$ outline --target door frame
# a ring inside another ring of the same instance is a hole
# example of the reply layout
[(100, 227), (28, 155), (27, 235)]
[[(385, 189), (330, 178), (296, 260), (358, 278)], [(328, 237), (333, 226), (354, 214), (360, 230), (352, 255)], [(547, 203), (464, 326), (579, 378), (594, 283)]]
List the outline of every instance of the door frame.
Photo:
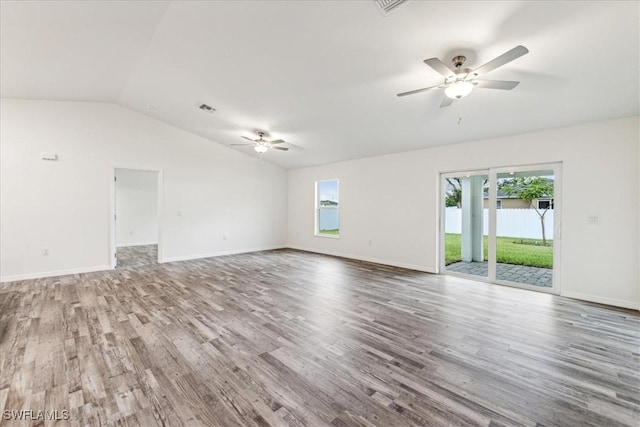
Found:
[[(554, 162), (521, 165), (489, 167), (483, 169), (467, 170), (451, 172), (443, 172), (439, 174), (440, 186), (439, 205), (440, 203), (439, 240), (439, 273), (477, 281), (496, 284), (559, 295), (561, 291), (561, 274), (562, 212), (562, 161)], [(446, 193), (446, 178), (452, 177), (486, 175), (489, 177), (489, 189), (497, 189), (497, 174), (507, 172), (523, 172), (541, 170), (552, 170), (554, 175), (554, 217), (552, 287), (547, 288), (526, 284), (496, 279), (496, 255), (497, 241), (496, 237), (497, 223), (497, 209), (496, 205), (497, 195), (496, 191), (490, 191), (488, 205), (489, 218), (488, 237), (488, 276), (486, 277), (454, 272), (446, 270), (445, 261), (445, 234), (446, 226), (445, 222), (446, 208), (444, 201)]]
[(116, 229), (116, 169), (124, 169), (147, 172), (153, 172), (157, 173), (157, 211), (158, 233), (158, 263), (163, 263), (164, 259), (162, 227), (163, 219), (163, 196), (164, 192), (163, 185), (163, 169), (154, 167), (129, 165), (116, 165), (112, 165), (110, 169), (109, 214), (109, 231), (110, 235), (109, 240), (110, 241), (109, 250), (110, 267), (114, 270), (117, 266), (117, 252)]

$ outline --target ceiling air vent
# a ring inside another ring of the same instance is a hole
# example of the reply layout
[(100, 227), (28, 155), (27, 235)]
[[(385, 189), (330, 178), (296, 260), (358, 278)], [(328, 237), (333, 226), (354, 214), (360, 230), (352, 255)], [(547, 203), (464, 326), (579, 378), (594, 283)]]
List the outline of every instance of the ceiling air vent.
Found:
[(389, 14), (390, 12), (403, 3), (404, 3), (408, 0), (376, 0), (376, 3), (381, 12), (385, 15)]
[(198, 108), (206, 112), (210, 113), (214, 113), (216, 110), (216, 109), (206, 104), (201, 104)]

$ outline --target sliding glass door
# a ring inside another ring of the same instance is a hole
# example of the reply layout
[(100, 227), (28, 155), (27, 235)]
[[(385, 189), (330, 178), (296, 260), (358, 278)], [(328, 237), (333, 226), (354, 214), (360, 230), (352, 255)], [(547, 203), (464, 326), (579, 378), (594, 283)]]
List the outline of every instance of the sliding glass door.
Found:
[(553, 293), (559, 293), (560, 215), (561, 208), (560, 187), (560, 164), (509, 167), (441, 174), (442, 205), (441, 214), (441, 271), (447, 274), (459, 275), (485, 281)]

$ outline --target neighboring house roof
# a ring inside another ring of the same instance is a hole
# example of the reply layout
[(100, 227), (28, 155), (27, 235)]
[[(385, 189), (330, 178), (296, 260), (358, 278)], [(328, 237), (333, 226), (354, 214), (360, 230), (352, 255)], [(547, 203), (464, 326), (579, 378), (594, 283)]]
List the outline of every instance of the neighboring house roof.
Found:
[[(498, 190), (497, 194), (497, 198), (500, 199), (518, 199), (520, 198), (514, 195), (508, 195), (503, 192), (499, 190)], [(489, 197), (488, 193), (486, 190), (483, 194), (483, 198), (486, 199), (490, 198)]]
[[(510, 196), (498, 189), (497, 194), (497, 198), (500, 199), (519, 199), (519, 197), (512, 195)], [(484, 199), (488, 199), (489, 197), (487, 188), (486, 187), (483, 191), (483, 197)], [(554, 181), (553, 179), (549, 178), (544, 178), (548, 181), (553, 183)], [(543, 197), (539, 199), (551, 199), (554, 197), (552, 196), (550, 197)]]

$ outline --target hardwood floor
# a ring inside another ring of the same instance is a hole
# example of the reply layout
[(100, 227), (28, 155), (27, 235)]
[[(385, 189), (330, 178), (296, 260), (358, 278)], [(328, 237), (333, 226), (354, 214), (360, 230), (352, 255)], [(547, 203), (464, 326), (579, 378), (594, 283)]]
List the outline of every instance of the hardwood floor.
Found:
[[(0, 285), (0, 410), (69, 410), (70, 420), (35, 425), (200, 426), (325, 426), (455, 426), (637, 426), (640, 418), (640, 313), (538, 293), (291, 250), (279, 250), (4, 284)], [(3, 425), (32, 425), (18, 422), (0, 420)]]
[(118, 268), (142, 267), (143, 266), (158, 264), (158, 244), (153, 245), (144, 245), (124, 247), (119, 247), (116, 252), (117, 256), (117, 264)]

